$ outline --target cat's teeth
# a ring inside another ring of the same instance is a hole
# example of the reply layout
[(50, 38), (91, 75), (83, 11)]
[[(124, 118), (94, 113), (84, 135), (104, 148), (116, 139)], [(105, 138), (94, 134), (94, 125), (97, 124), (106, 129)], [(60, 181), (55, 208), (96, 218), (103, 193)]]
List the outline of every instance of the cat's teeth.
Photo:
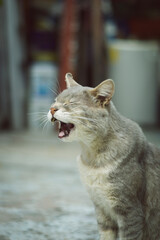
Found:
[(61, 121), (58, 121), (59, 126), (59, 130), (61, 127)]

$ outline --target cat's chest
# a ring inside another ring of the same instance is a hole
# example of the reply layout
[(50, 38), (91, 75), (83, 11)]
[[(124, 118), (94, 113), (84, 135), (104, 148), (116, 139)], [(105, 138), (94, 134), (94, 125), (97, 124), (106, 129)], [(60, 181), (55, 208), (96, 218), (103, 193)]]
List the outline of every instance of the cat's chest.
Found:
[(112, 187), (112, 185), (107, 179), (108, 174), (113, 170), (110, 166), (110, 168), (96, 168), (98, 169), (91, 168), (83, 164), (80, 157), (78, 159), (78, 164), (81, 178), (87, 189), (93, 202), (97, 205), (101, 205), (102, 208), (107, 212), (112, 213), (112, 204), (110, 200), (110, 194)]
[(112, 170), (113, 172), (113, 167), (110, 167), (112, 166), (106, 168), (102, 167), (98, 168), (92, 168), (82, 163), (80, 155), (79, 157), (78, 155), (78, 164), (81, 177), (81, 178), (84, 183), (88, 188), (101, 189), (102, 191), (107, 189), (107, 185), (108, 187), (110, 183), (107, 181), (107, 177)]

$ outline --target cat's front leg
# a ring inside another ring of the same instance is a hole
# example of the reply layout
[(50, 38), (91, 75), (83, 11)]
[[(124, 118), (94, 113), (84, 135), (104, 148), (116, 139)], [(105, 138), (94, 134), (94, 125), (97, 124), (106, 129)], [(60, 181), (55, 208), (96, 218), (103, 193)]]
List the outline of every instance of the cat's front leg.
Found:
[(144, 223), (144, 219), (143, 214), (141, 209), (137, 207), (137, 209), (135, 206), (135, 209), (124, 216), (119, 216), (118, 218), (119, 236), (119, 240), (142, 240), (143, 238)]
[(104, 214), (104, 210), (103, 212), (100, 208), (96, 207), (96, 212), (98, 227), (99, 228), (100, 240), (116, 240), (118, 229), (117, 225), (116, 224), (111, 218), (111, 217)]
[(100, 235), (100, 240), (116, 240), (116, 239), (117, 233), (116, 235), (115, 231), (109, 230), (105, 231), (101, 230), (99, 231)]

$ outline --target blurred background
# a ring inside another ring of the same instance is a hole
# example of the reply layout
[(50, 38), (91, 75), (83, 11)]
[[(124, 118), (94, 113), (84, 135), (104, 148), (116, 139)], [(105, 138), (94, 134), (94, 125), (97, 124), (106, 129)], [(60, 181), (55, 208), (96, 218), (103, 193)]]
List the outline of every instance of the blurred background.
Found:
[(46, 115), (57, 94), (66, 87), (64, 79), (66, 72), (71, 72), (79, 84), (94, 87), (102, 81), (108, 78), (112, 78), (116, 86), (116, 91), (113, 100), (119, 112), (139, 123), (142, 127), (148, 139), (160, 147), (160, 13), (160, 0), (0, 0), (0, 138), (0, 240), (93, 240), (98, 239), (98, 234), (93, 206), (87, 194), (80, 181), (75, 159), (80, 151), (79, 147), (76, 143), (66, 144), (58, 141), (56, 132), (46, 119)]
[(14, 129), (35, 128), (40, 125), (40, 121), (34, 122), (34, 116), (29, 113), (47, 112), (50, 105), (59, 91), (62, 91), (65, 87), (64, 77), (66, 72), (72, 72), (75, 78), (80, 84), (94, 87), (107, 78), (112, 78), (116, 84), (116, 90), (114, 101), (119, 111), (123, 114), (144, 125), (159, 126), (160, 78), (160, 50), (159, 46), (160, 34), (160, 4), (159, 0), (118, 0), (65, 0), (27, 0), (0, 0), (0, 18), (1, 22), (0, 35), (0, 61), (1, 65), (0, 78), (0, 129)]

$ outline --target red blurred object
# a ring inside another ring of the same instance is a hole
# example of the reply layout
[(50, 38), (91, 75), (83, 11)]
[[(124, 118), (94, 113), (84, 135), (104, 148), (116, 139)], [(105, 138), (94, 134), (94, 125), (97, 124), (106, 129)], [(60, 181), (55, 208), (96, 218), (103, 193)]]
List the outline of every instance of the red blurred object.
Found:
[(75, 50), (74, 52), (73, 42), (75, 41), (76, 37), (76, 31), (75, 27), (76, 23), (76, 1), (74, 0), (67, 0), (63, 3), (65, 3), (62, 22), (61, 23), (60, 50), (60, 62), (59, 79), (60, 89), (61, 91), (65, 89), (66, 88), (65, 79), (65, 75), (67, 72), (71, 72), (74, 76), (74, 70), (75, 72), (74, 66)]
[(137, 37), (141, 39), (160, 39), (160, 18), (156, 19), (131, 19), (129, 24), (130, 26), (131, 33)]

